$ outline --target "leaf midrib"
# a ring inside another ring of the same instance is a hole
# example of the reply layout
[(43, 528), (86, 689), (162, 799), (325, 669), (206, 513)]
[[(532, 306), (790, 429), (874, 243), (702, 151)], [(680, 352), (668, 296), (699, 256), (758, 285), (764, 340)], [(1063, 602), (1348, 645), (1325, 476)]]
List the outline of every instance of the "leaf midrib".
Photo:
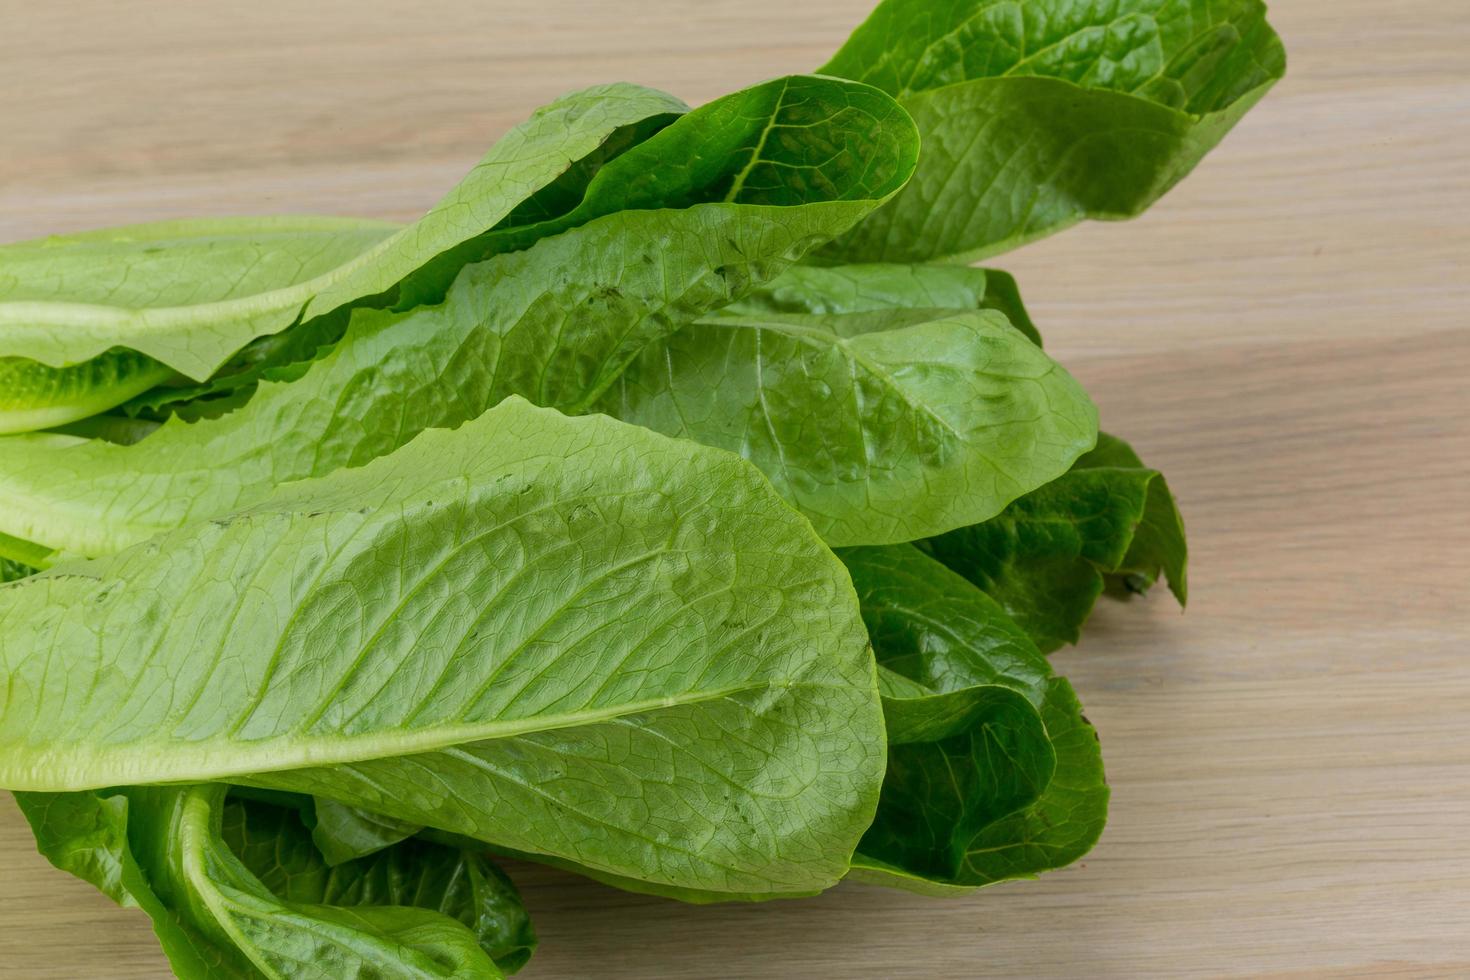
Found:
[[(100, 747), (79, 743), (50, 751), (13, 739), (0, 744), (0, 782), (14, 791), (68, 791), (131, 783), (203, 781), (430, 753), (457, 746), (602, 723), (650, 711), (694, 705), (771, 689), (851, 689), (849, 685), (774, 677), (765, 681), (622, 703), (602, 709), (585, 709), (513, 720), (445, 726), (399, 735), (293, 737), (295, 732), (265, 740), (267, 747), (286, 741), (293, 750), (272, 753), (221, 740), (212, 748), (197, 748), (184, 741), (141, 741), (118, 747)], [(88, 772), (102, 768), (100, 778), (69, 780), (47, 779), (53, 773)], [(149, 767), (148, 762), (162, 757), (174, 764)], [(30, 760), (24, 768), (15, 767), (13, 759)]]

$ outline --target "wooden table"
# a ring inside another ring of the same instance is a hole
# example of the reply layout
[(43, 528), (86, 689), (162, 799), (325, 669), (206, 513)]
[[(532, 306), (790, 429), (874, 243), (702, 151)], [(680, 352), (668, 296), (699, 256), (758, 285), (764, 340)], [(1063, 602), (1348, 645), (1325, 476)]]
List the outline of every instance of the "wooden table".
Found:
[[(1095, 394), (1105, 423), (1167, 472), (1186, 510), (1193, 550), (1192, 607), (1182, 616), (1164, 596), (1101, 608), (1082, 647), (1057, 655), (1101, 732), (1114, 793), (1111, 821), (1099, 847), (1078, 867), (959, 900), (937, 901), (848, 886), (811, 901), (700, 909), (625, 895), (556, 872), (514, 866), (544, 941), (528, 977), (805, 977), (1470, 975), (1470, 224), (1470, 15), (1462, 1), (1280, 0), (1274, 18), (1291, 49), (1291, 75), (1183, 185), (1142, 221), (1080, 227), (1000, 261), (1018, 274), (1049, 346)], [(870, 0), (543, 1), (529, 5), (458, 0), (118, 4), (94, 0), (36, 6), (8, 0), (0, 65), (0, 241), (126, 221), (205, 214), (310, 211), (407, 218), (431, 203), (514, 121), (563, 90), (622, 77), (702, 100), (761, 78), (816, 65), (866, 12)], [(0, 808), (0, 974), (7, 978), (158, 977), (167, 973), (145, 921), (45, 865), (8, 797)]]

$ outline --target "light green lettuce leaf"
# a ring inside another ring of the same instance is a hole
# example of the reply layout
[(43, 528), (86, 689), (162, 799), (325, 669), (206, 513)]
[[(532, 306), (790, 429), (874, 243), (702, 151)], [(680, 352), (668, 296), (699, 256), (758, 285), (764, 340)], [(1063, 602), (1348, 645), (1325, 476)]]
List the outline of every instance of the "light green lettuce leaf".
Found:
[(905, 542), (994, 517), (1013, 499), (1061, 475), (1096, 440), (1096, 410), (1079, 384), (993, 309), (962, 312), (913, 308), (856, 313), (722, 313), (648, 346), (597, 407), (610, 415), (672, 435), (739, 452), (762, 469), (780, 493), (810, 519), (819, 533), (833, 546)]
[(822, 255), (853, 261), (971, 260), (997, 254), (1087, 218), (1123, 218), (1139, 214), (1188, 173), (1285, 72), (1285, 53), (1257, 0), (884, 0), (821, 72), (866, 81), (894, 95), (913, 116), (924, 138), (921, 163), (913, 180), (894, 201)]
[(45, 567), (56, 559), (51, 550), (22, 539), (0, 533), (0, 558), (9, 562), (14, 569), (27, 571)]
[(25, 358), (58, 367), (81, 362), (119, 346), (144, 354), (202, 381), (249, 341), (354, 302), (387, 293), (434, 258), (484, 234), (624, 128), (672, 118), (686, 108), (670, 95), (630, 85), (602, 85), (567, 96), (541, 109), (497, 142), (475, 168), (419, 221), (404, 227), (348, 220), (308, 218), (253, 218), (163, 223), (44, 239), (0, 248), (0, 355)]
[[(218, 941), (213, 927), (196, 919), (186, 907), (173, 908), (149, 880), (151, 875), (162, 877), (160, 868), (146, 866), (149, 855), (137, 853), (129, 839), (130, 832), (140, 839), (166, 833), (168, 828), (143, 816), (135, 816), (128, 790), (56, 793), (18, 792), (14, 798), (30, 824), (38, 849), (54, 866), (92, 884), (120, 906), (144, 910), (176, 976), (188, 980), (257, 980), (260, 974), (230, 941)], [(155, 855), (162, 849), (155, 844), (150, 850)]]
[(726, 895), (814, 892), (837, 881), (872, 814), (883, 770), (884, 731), (866, 638), (846, 572), (801, 517), (784, 505), (756, 469), (737, 457), (599, 417), (571, 419), (512, 398), (457, 430), (427, 432), (390, 457), (276, 490), (252, 506), (167, 533), (106, 559), (68, 563), (0, 589), (0, 788), (57, 792), (138, 783), (225, 780), (313, 795), (674, 891)]
[[(569, 412), (587, 411), (641, 349), (778, 275), (813, 247), (857, 222), (907, 179), (918, 143), (911, 124), (887, 97), (868, 87), (835, 79), (817, 80), (831, 104), (850, 107), (823, 124), (769, 140), (753, 155), (747, 118), (737, 128), (721, 115), (689, 114), (658, 137), (711, 118), (723, 122), (728, 155), (702, 172), (715, 201), (674, 209), (620, 211), (462, 270), (443, 303), (407, 311), (356, 310), (342, 342), (294, 372), (265, 380), (245, 405), (219, 418), (189, 424), (175, 417), (136, 446), (89, 444), (62, 449), (19, 436), (0, 440), (1, 531), (74, 554), (104, 554), (168, 528), (239, 505), (278, 483), (356, 465), (396, 448), (425, 428), (459, 425), (512, 393)], [(813, 151), (806, 141), (835, 152), (847, 169), (826, 162), (818, 180), (804, 164)], [(762, 97), (773, 124), (787, 108)], [(790, 156), (789, 167), (760, 166), (780, 153)], [(687, 184), (670, 178), (668, 188), (687, 197)], [(662, 165), (680, 173), (686, 168), (677, 158)]]
[[(834, 87), (829, 81), (792, 76), (750, 88), (705, 105), (668, 126), (661, 116), (648, 133), (628, 126), (519, 207), (492, 230), (440, 255), (400, 284), (394, 308), (405, 309), (442, 300), (453, 277), (464, 266), (502, 252), (525, 248), (539, 239), (620, 210), (682, 206), (722, 198), (748, 203), (797, 204), (817, 200), (840, 184), (850, 198), (863, 194), (861, 180), (890, 181), (897, 161), (881, 159), (884, 154), (912, 153), (912, 143), (854, 144), (838, 155), (829, 152), (834, 141), (853, 129), (853, 117), (897, 116), (901, 111), (877, 93), (860, 86)], [(281, 380), (281, 367), (311, 360), (319, 348), (339, 339), (347, 321), (342, 317), (319, 317), (289, 331), (256, 339), (207, 383), (157, 386), (123, 405), (128, 414), (184, 413), (189, 420), (237, 406), (243, 388), (253, 388), (261, 379)], [(854, 177), (851, 153), (870, 157), (871, 166), (863, 177)], [(776, 165), (784, 169), (773, 179), (767, 171)], [(670, 166), (670, 161), (689, 161), (692, 165)]]
[(1145, 466), (1123, 440), (1101, 433), (1097, 448), (1080, 458), (1067, 474), (1019, 499), (994, 519), (920, 542), (918, 546), (992, 596), (1045, 652), (1078, 640), (1083, 625), (1106, 586), (1123, 595), (1146, 591), (1162, 574), (1181, 606), (1187, 599), (1187, 548), (1181, 516), (1162, 474)]

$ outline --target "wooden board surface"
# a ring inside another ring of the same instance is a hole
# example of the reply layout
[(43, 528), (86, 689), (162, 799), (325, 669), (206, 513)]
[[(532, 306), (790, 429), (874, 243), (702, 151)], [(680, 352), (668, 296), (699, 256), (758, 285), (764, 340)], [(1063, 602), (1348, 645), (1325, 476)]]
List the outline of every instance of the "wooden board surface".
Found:
[[(1101, 608), (1082, 646), (1056, 655), (1100, 730), (1114, 793), (1110, 825), (1081, 866), (948, 902), (845, 886), (817, 899), (746, 907), (695, 908), (618, 893), (557, 872), (514, 866), (544, 943), (526, 977), (1415, 976), (1470, 976), (1470, 154), (1470, 10), (1459, 0), (1278, 0), (1273, 18), (1291, 50), (1291, 75), (1184, 184), (1139, 222), (1083, 226), (997, 261), (1018, 275), (1050, 348), (1093, 392), (1105, 422), (1167, 473), (1184, 506), (1193, 548), (1192, 606), (1183, 616), (1163, 597)], [(700, 101), (758, 79), (816, 65), (867, 12), (868, 0), (543, 1), (528, 5), (492, 0), (21, 3), (0, 1), (0, 241), (120, 222), (205, 214), (312, 211), (406, 218), (433, 202), (503, 130), (550, 97), (590, 82), (628, 78)], [(165, 977), (147, 922), (45, 865), (8, 796), (0, 804), (0, 977)]]

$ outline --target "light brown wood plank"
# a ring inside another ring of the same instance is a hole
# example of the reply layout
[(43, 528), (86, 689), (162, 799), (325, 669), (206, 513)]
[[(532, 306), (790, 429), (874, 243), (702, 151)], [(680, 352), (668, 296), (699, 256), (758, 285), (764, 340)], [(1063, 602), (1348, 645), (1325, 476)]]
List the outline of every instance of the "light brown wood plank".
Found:
[[(997, 261), (1018, 274), (1049, 346), (1095, 394), (1105, 422), (1166, 471), (1184, 506), (1193, 548), (1192, 605), (1183, 616), (1162, 597), (1101, 608), (1082, 647), (1057, 655), (1101, 732), (1114, 794), (1111, 821), (1100, 846), (1078, 867), (949, 902), (846, 886), (810, 901), (699, 909), (621, 893), (526, 864), (513, 866), (544, 941), (527, 977), (1111, 976), (1434, 977), (1470, 975), (1470, 165), (1470, 12), (1455, 0), (1280, 0), (1273, 14), (1293, 57), (1290, 76), (1189, 179), (1141, 221), (1083, 226)], [(0, 51), (0, 241), (99, 225), (187, 215), (307, 211), (406, 218), (433, 202), (503, 130), (550, 97), (588, 83), (624, 78), (664, 87), (695, 103), (763, 77), (815, 66), (867, 12), (868, 0), (608, 2), (191, 2), (26, 4), (4, 0)], [(0, 808), (0, 976), (141, 978), (167, 975), (145, 921), (45, 865), (8, 798)]]

